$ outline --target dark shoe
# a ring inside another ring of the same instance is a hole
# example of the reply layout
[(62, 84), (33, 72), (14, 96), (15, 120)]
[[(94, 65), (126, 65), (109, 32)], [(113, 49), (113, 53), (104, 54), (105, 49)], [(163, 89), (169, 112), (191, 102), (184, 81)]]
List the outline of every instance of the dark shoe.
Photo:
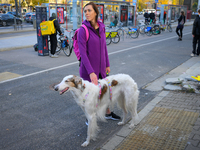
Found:
[(179, 37), (178, 41), (182, 41), (181, 37), (180, 39)]
[(108, 119), (116, 120), (120, 120), (121, 118), (112, 112), (110, 114), (106, 114), (105, 118)]

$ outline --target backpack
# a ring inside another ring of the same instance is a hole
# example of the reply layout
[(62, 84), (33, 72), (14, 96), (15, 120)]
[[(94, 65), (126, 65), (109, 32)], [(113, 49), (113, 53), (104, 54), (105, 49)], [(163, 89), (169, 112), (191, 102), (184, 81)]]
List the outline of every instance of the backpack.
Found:
[(45, 35), (49, 35), (57, 33), (56, 32), (55, 26), (54, 25), (54, 21), (55, 19), (51, 21), (45, 21), (40, 23), (41, 34), (44, 36)]
[[(80, 29), (80, 28), (76, 30), (74, 35), (72, 39), (73, 39), (73, 45), (75, 54), (78, 60), (80, 60), (80, 54), (78, 44), (78, 33)], [(86, 37), (87, 41), (86, 39), (87, 42), (89, 38), (89, 32), (87, 27), (83, 24), (80, 26), (83, 27), (85, 29), (86, 33)]]

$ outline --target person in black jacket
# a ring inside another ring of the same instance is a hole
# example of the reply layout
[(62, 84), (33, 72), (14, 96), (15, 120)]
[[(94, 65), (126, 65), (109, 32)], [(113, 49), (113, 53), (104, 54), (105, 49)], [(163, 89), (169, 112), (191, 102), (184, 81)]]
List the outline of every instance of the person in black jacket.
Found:
[[(182, 31), (184, 27), (185, 22), (185, 18), (184, 11), (181, 11), (181, 15), (178, 20), (178, 25), (176, 29), (176, 32), (179, 37), (178, 41), (182, 41)], [(180, 33), (178, 32), (180, 29)]]
[(148, 24), (149, 20), (149, 15), (147, 10), (144, 14), (145, 20), (145, 24)]
[(56, 21), (56, 14), (54, 13), (51, 14), (53, 15), (49, 18), (49, 22), (50, 21), (54, 20), (54, 24), (56, 31), (56, 33), (51, 35), (50, 36), (51, 50), (51, 55), (49, 55), (53, 58), (57, 58), (59, 56), (55, 55), (55, 54), (57, 46), (57, 31), (61, 34), (59, 35), (63, 35), (60, 29), (60, 27), (58, 21), (57, 19)]
[(153, 24), (155, 20), (155, 15), (152, 10), (150, 14), (149, 13), (150, 21), (151, 19)]
[[(198, 14), (195, 19), (193, 25), (192, 35), (193, 37), (193, 50), (191, 55), (192, 57), (196, 55), (199, 56), (200, 50), (200, 8), (198, 11)], [(198, 46), (196, 51), (196, 46), (198, 40)]]

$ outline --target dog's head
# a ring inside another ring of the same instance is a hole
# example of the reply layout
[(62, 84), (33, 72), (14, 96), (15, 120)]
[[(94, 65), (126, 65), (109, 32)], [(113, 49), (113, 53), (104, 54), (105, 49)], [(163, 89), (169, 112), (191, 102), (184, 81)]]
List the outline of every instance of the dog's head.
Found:
[(77, 89), (82, 87), (82, 79), (79, 77), (74, 75), (71, 75), (64, 77), (62, 81), (57, 85), (54, 86), (54, 90), (56, 91), (60, 91), (60, 95), (64, 94), (66, 92), (72, 88), (77, 88)]

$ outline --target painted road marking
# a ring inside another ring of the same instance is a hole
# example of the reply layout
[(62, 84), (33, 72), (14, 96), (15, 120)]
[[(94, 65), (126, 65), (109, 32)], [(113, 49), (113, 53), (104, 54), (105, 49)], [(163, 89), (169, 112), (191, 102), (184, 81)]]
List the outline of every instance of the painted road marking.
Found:
[(4, 73), (0, 73), (0, 82), (9, 80), (14, 78), (15, 79), (16, 79), (21, 76), (23, 75), (21, 75), (9, 72), (2, 72)]

